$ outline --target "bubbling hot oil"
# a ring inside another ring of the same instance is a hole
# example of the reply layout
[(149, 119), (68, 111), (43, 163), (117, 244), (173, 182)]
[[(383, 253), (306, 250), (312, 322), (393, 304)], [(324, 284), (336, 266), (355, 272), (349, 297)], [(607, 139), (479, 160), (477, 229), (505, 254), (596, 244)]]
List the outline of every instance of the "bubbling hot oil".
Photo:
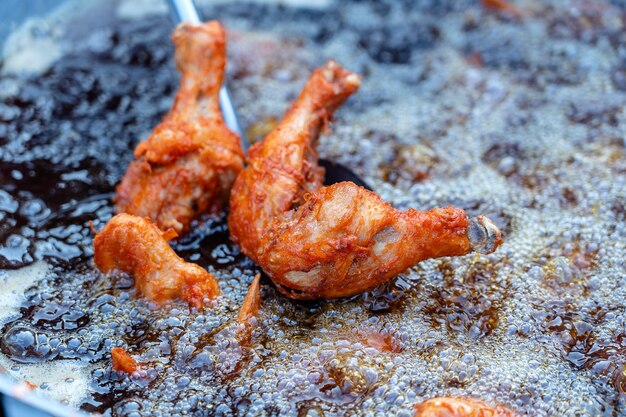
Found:
[[(348, 165), (398, 208), (424, 209), (451, 204), (491, 217), (504, 233), (505, 243), (495, 254), (426, 261), (366, 295), (330, 302), (293, 302), (279, 295), (267, 278), (262, 283), (262, 314), (248, 344), (238, 342), (235, 317), (257, 268), (230, 243), (223, 217), (203, 219), (173, 246), (183, 257), (216, 272), (223, 294), (213, 305), (198, 312), (179, 302), (160, 307), (135, 297), (130, 276), (103, 277), (93, 269), (89, 219), (99, 230), (112, 214), (110, 197), (138, 141), (146, 137), (169, 106), (177, 83), (168, 36), (172, 27), (162, 14), (124, 20), (102, 6), (100, 27), (63, 26), (67, 42), (81, 41), (41, 75), (2, 75), (0, 111), (0, 267), (9, 271), (0, 276), (15, 296), (1, 315), (0, 363), (18, 378), (29, 379), (49, 394), (83, 409), (115, 416), (160, 415), (412, 415), (414, 403), (439, 395), (472, 396), (501, 403), (528, 415), (616, 415), (624, 413), (626, 351), (624, 263), (626, 256), (626, 179), (623, 48), (625, 10), (616, 5), (581, 2), (517, 2), (525, 17), (520, 21), (484, 11), (472, 2), (446, 1), (417, 3), (389, 1), (376, 3), (340, 2), (321, 9), (287, 8), (258, 2), (242, 7), (225, 3), (206, 7), (204, 16), (221, 16), (229, 29), (229, 82), (244, 124), (260, 137), (285, 110), (314, 66), (331, 57), (365, 76), (362, 89), (340, 111), (332, 131), (321, 140), (321, 156)], [(138, 359), (143, 371), (131, 378), (111, 372), (109, 353), (114, 346), (122, 346)]]

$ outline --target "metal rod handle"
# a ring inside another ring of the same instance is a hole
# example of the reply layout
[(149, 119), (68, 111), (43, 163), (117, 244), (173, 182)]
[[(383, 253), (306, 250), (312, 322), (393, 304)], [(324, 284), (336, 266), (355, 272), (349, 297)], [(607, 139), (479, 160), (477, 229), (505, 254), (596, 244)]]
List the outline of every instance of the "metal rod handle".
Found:
[(168, 4), (173, 17), (177, 23), (189, 22), (193, 24), (200, 24), (201, 20), (198, 13), (193, 0), (168, 0)]

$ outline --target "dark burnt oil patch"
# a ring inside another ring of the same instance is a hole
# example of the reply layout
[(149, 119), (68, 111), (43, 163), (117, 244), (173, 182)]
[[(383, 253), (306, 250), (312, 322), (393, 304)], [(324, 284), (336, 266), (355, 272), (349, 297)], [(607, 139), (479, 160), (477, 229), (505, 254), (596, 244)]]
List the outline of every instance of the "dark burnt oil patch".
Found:
[(434, 150), (423, 140), (419, 144), (411, 145), (397, 146), (393, 148), (393, 153), (390, 158), (382, 163), (379, 169), (383, 180), (394, 185), (413, 184), (426, 181), (430, 178), (435, 167), (440, 162), (440, 158)]
[(567, 297), (561, 300), (554, 300), (537, 307), (537, 311), (534, 317), (550, 336), (544, 338), (547, 343), (556, 344), (558, 351), (564, 360), (574, 369), (587, 371), (591, 377), (608, 387), (607, 400), (616, 405), (619, 399), (619, 393), (625, 393), (624, 376), (624, 370), (626, 366), (626, 336), (623, 332), (611, 335), (607, 335), (599, 330), (607, 321), (615, 320), (616, 315), (620, 313), (616, 309), (594, 303), (577, 304), (572, 297)]
[(497, 273), (497, 268), (492, 264), (477, 259), (461, 272), (457, 272), (447, 260), (440, 261), (438, 267), (439, 279), (423, 303), (422, 310), (431, 326), (446, 328), (452, 337), (480, 339), (491, 334), (500, 323), (502, 303), (506, 298), (508, 289), (506, 283), (495, 283), (494, 279)]
[(112, 214), (109, 201), (113, 186), (121, 176), (136, 144), (158, 121), (168, 102), (163, 100), (173, 95), (176, 77), (171, 68), (171, 46), (161, 40), (168, 37), (165, 21), (149, 26), (144, 22), (134, 22), (105, 32), (103, 41), (109, 46), (103, 51), (83, 51), (65, 56), (40, 77), (4, 79), (4, 83), (14, 83), (19, 86), (14, 93), (4, 96), (0, 108), (0, 181), (2, 188), (0, 199), (0, 268), (19, 268), (42, 258), (60, 264), (86, 260), (91, 254), (91, 234), (86, 221), (93, 220), (96, 227), (102, 226)]

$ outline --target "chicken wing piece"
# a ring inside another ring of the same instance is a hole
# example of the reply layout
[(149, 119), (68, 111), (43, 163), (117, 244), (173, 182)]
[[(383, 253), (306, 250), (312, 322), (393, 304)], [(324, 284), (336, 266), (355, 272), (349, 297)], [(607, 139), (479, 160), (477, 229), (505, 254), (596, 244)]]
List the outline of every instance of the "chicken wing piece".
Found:
[(213, 298), (219, 295), (219, 286), (212, 274), (195, 264), (186, 262), (173, 251), (167, 242), (167, 238), (175, 237), (176, 233), (163, 232), (147, 219), (123, 213), (114, 216), (96, 236), (94, 240), (94, 261), (98, 269), (106, 274), (117, 271), (125, 272), (134, 277), (136, 289), (138, 293), (153, 301), (162, 302), (176, 298), (181, 298), (199, 309), (203, 304), (204, 298)]
[(316, 142), (321, 129), (335, 110), (360, 84), (357, 76), (331, 62), (314, 72), (298, 99), (274, 131), (262, 142), (251, 148), (247, 167), (239, 175), (232, 190), (230, 202), (229, 227), (233, 240), (239, 244), (242, 251), (260, 265), (283, 293), (289, 297), (301, 299), (335, 298), (353, 295), (373, 288), (422, 260), (435, 257), (464, 255), (472, 251), (491, 252), (502, 243), (500, 232), (489, 220), (481, 216), (470, 220), (463, 210), (451, 207), (421, 212), (412, 209), (404, 212), (395, 209), (374, 193), (349, 182), (344, 182), (321, 188), (323, 172), (317, 165)]
[(175, 57), (177, 66), (182, 75), (180, 86), (171, 109), (148, 139), (138, 145), (134, 153), (136, 160), (130, 164), (125, 175), (116, 190), (114, 200), (116, 213), (128, 213), (148, 218), (163, 230), (171, 228), (180, 233), (186, 232), (192, 219), (205, 212), (220, 210), (227, 201), (231, 185), (243, 166), (243, 152), (238, 136), (226, 127), (219, 108), (218, 95), (223, 80), (226, 60), (224, 30), (219, 22), (214, 21), (195, 26), (188, 23), (179, 24), (173, 35), (176, 50)]
[(492, 407), (481, 401), (472, 399), (445, 397), (438, 397), (423, 402), (416, 405), (416, 412), (413, 417), (515, 417), (519, 415), (512, 411), (499, 405)]

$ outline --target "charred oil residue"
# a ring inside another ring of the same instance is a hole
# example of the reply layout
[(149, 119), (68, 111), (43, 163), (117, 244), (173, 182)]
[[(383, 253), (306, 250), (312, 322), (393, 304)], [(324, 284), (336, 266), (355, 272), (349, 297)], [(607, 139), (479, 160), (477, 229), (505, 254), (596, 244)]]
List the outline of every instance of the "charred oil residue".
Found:
[[(0, 106), (0, 182), (2, 186), (0, 197), (0, 268), (15, 268), (27, 265), (39, 259), (62, 263), (87, 260), (91, 253), (91, 232), (87, 226), (87, 220), (94, 220), (96, 226), (102, 226), (111, 214), (109, 201), (113, 185), (118, 181), (132, 155), (132, 149), (153, 127), (169, 104), (167, 100), (173, 93), (176, 77), (170, 66), (172, 47), (159, 36), (168, 31), (136, 36), (148, 26), (139, 22), (103, 33), (99, 42), (107, 47), (77, 52), (60, 60), (39, 77), (5, 76), (2, 81), (5, 89), (14, 92), (3, 96)], [(161, 19), (160, 26), (167, 28), (167, 20)]]
[[(254, 140), (260, 140), (294, 99), (313, 67), (331, 58), (364, 75), (362, 88), (337, 115), (335, 123), (319, 145), (322, 157), (348, 165), (396, 207), (424, 209), (451, 204), (492, 218), (503, 232), (505, 244), (492, 255), (426, 261), (372, 292), (333, 302), (294, 302), (281, 297), (267, 278), (262, 279), (262, 313), (249, 339), (240, 338), (235, 315), (258, 268), (230, 242), (224, 216), (202, 218), (171, 246), (183, 257), (216, 273), (223, 295), (200, 312), (180, 302), (161, 307), (136, 297), (131, 276), (104, 277), (93, 268), (91, 219), (98, 230), (113, 214), (110, 198), (138, 142), (147, 136), (171, 103), (177, 83), (169, 37), (172, 27), (164, 14), (144, 14), (134, 1), (98, 7), (98, 22), (86, 29), (75, 20), (63, 27), (69, 40), (81, 41), (41, 75), (2, 74), (0, 90), (0, 281), (20, 290), (1, 319), (0, 364), (17, 377), (30, 380), (46, 393), (87, 411), (113, 416), (175, 415), (412, 416), (416, 402), (440, 395), (480, 397), (532, 416), (619, 415), (626, 413), (626, 330), (625, 323), (626, 195), (624, 38), (626, 9), (618, 2), (556, 1), (516, 1), (521, 16), (502, 14), (469, 1), (429, 1), (335, 2), (320, 8), (221, 3), (204, 8), (204, 16), (220, 16), (229, 29), (229, 80), (242, 119)], [(140, 370), (130, 377), (110, 370), (110, 348), (123, 347), (137, 360)], [(15, 283), (35, 269), (41, 277), (35, 285)]]

